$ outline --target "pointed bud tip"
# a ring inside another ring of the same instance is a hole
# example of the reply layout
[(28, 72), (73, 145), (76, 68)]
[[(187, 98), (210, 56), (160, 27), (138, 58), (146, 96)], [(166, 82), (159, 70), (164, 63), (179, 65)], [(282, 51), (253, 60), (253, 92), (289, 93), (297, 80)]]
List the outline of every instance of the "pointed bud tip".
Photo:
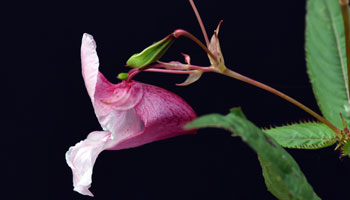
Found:
[(126, 65), (130, 67), (137, 68), (141, 68), (146, 66), (160, 59), (172, 44), (174, 42), (175, 38), (174, 34), (169, 34), (168, 36), (146, 48), (141, 52), (133, 55), (128, 59)]

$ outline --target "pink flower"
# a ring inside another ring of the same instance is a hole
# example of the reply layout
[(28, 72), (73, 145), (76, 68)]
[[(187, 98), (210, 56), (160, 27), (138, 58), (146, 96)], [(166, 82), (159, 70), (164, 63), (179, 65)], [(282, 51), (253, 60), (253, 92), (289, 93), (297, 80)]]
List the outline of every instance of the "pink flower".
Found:
[(93, 196), (89, 189), (90, 189), (93, 166), (99, 154), (104, 150), (115, 150), (136, 147), (151, 142), (184, 134), (195, 133), (192, 131), (183, 131), (182, 126), (197, 117), (192, 108), (182, 99), (178, 96), (170, 92), (158, 87), (134, 81), (128, 82), (124, 81), (118, 84), (111, 84), (99, 71), (99, 61), (96, 50), (96, 45), (92, 36), (88, 34), (84, 34), (82, 40), (81, 52), (82, 66), (82, 72), (86, 87), (94, 108), (96, 116), (104, 131), (95, 131), (90, 133), (86, 139), (69, 148), (66, 154), (66, 160), (73, 173), (73, 180), (74, 190), (85, 195)]

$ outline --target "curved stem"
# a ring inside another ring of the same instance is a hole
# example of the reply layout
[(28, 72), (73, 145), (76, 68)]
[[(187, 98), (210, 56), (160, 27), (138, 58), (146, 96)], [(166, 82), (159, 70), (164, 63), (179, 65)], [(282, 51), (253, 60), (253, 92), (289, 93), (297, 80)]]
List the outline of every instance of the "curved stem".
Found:
[(126, 80), (127, 83), (129, 83), (133, 77), (139, 73), (148, 69), (153, 66), (145, 66), (147, 67), (138, 68), (134, 68), (129, 71), (129, 75), (127, 79)]
[(202, 21), (199, 13), (196, 7), (194, 2), (192, 1), (194, 0), (189, 0), (190, 3), (195, 14), (199, 24), (205, 40), (207, 46), (209, 46), (209, 41), (206, 30), (205, 31), (205, 27)]
[(127, 73), (129, 73), (128, 78), (127, 76), (126, 82), (129, 83), (135, 75), (139, 73), (140, 72), (139, 69), (132, 69)]
[(218, 59), (213, 54), (200, 40), (190, 33), (186, 31), (181, 29), (178, 29), (173, 32), (174, 37), (179, 38), (177, 37), (184, 36), (192, 40), (198, 44), (206, 53), (208, 53), (211, 58), (213, 58), (216, 63), (218, 63)]
[(335, 132), (338, 137), (341, 137), (341, 131), (327, 120), (309, 108), (298, 101), (279, 91), (269, 86), (249, 78), (245, 76), (235, 72), (229, 69), (226, 69), (222, 74), (250, 84), (270, 92), (292, 103), (308, 113), (314, 117), (318, 120), (325, 124)]

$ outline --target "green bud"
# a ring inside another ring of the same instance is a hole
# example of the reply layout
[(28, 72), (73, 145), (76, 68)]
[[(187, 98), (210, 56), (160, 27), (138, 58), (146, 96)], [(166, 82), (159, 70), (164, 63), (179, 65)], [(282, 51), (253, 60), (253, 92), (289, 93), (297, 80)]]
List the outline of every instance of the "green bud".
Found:
[(135, 54), (130, 57), (127, 62), (126, 65), (134, 68), (141, 68), (146, 66), (160, 59), (172, 44), (174, 42), (175, 38), (172, 33), (170, 35), (146, 48), (142, 52), (138, 53)]
[(117, 77), (118, 79), (122, 80), (126, 80), (128, 78), (129, 74), (127, 73), (119, 73)]

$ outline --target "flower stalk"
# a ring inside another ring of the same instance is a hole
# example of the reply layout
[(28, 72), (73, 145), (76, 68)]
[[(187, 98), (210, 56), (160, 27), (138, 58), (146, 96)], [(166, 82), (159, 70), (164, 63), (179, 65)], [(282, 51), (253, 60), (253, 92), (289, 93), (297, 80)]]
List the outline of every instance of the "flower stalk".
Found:
[(222, 74), (250, 84), (265, 90), (278, 96), (297, 106), (314, 117), (321, 122), (325, 124), (335, 132), (338, 137), (341, 137), (341, 130), (336, 127), (331, 123), (323, 117), (318, 114), (309, 108), (293, 98), (269, 86), (245, 76), (233, 71), (229, 69), (226, 69)]
[(206, 30), (201, 18), (199, 13), (194, 2), (192, 1), (194, 0), (189, 0), (190, 3), (193, 10), (195, 14), (199, 24), (205, 40), (207, 46), (209, 46), (209, 41)]

